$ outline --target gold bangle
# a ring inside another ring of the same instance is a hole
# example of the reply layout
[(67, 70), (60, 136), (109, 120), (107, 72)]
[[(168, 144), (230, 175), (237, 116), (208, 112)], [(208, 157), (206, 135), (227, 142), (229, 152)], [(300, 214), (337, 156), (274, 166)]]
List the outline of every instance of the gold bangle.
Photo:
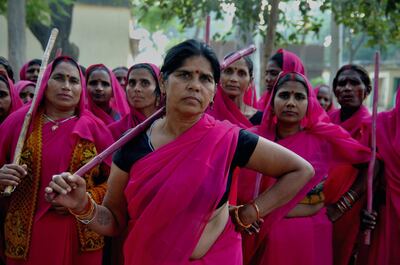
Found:
[(89, 217), (92, 217), (95, 206), (94, 207), (95, 203), (89, 192), (86, 192), (88, 198), (88, 202), (83, 211), (79, 212), (80, 213), (75, 212), (71, 209), (68, 209), (70, 213), (76, 217), (78, 219), (89, 219)]
[(243, 207), (245, 205), (240, 205), (236, 208), (235, 207), (234, 213), (235, 215), (235, 219), (239, 226), (240, 226), (245, 229), (250, 228), (252, 224), (249, 224), (247, 225), (242, 222), (239, 216), (239, 209)]
[(253, 200), (250, 205), (252, 205), (256, 212), (257, 218), (257, 220), (260, 220), (261, 219), (260, 212), (259, 208), (255, 201)]

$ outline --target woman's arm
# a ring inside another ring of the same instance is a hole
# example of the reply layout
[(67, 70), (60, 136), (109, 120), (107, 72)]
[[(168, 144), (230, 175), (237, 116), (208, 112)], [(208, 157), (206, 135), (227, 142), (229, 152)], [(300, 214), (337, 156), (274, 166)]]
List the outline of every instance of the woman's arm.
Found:
[[(100, 234), (110, 236), (116, 235), (122, 231), (126, 226), (127, 214), (127, 204), (124, 195), (124, 190), (129, 179), (129, 174), (112, 163), (110, 175), (108, 179), (108, 189), (105, 195), (102, 205), (95, 205), (93, 212), (84, 219), (91, 222), (88, 223), (89, 228)], [(84, 179), (78, 176), (67, 173), (53, 176), (53, 179), (45, 190), (48, 202), (55, 202), (68, 208), (76, 215), (83, 215), (90, 204), (90, 199), (86, 192), (86, 184)]]
[[(314, 175), (314, 170), (311, 164), (293, 152), (279, 145), (260, 137), (255, 149), (245, 168), (249, 168), (269, 176), (278, 178), (277, 182), (269, 189), (261, 194), (254, 202), (258, 206), (261, 218), (275, 209), (289, 202)], [(253, 205), (245, 205), (240, 212), (240, 218), (245, 224), (250, 224), (257, 220), (257, 214)]]

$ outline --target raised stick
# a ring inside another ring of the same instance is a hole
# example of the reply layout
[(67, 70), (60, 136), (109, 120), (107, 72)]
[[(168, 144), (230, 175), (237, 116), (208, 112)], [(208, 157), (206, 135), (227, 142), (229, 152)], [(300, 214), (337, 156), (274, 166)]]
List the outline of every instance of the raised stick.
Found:
[[(33, 99), (30, 108), (25, 117), (21, 130), (17, 143), (14, 155), (13, 162), (15, 164), (19, 164), (22, 150), (26, 139), (27, 131), (29, 127), (34, 106), (35, 106), (37, 99), (38, 92), (42, 82), (43, 75), (48, 63), (48, 60), (58, 34), (58, 29), (54, 28), (51, 32), (45, 51), (43, 55), (42, 62), (37, 82), (35, 87), (35, 91)], [(15, 186), (10, 186), (6, 187), (3, 193), (3, 196), (10, 196), (13, 191), (15, 190)]]

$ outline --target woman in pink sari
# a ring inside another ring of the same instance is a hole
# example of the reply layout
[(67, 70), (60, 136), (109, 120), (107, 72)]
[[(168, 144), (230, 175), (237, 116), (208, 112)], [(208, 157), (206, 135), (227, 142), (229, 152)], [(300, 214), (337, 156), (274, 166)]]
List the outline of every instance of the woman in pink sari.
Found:
[[(24, 107), (10, 115), (0, 127), (0, 145), (4, 148), (0, 154), (0, 182), (3, 190), (6, 185), (11, 185), (17, 187), (10, 197), (1, 199), (8, 201), (4, 226), (6, 248), (7, 264), (60, 264), (65, 265), (86, 264), (101, 265), (103, 237), (76, 221), (66, 208), (55, 202), (49, 203), (45, 200), (44, 189), (54, 174), (67, 170), (74, 172), (99, 152), (110, 144), (111, 135), (103, 123), (86, 110), (84, 104), (84, 78), (80, 72), (77, 63), (68, 57), (58, 57), (53, 63), (49, 64), (44, 74), (43, 79), (34, 108), (31, 122), (21, 157), (21, 165), (11, 164), (18, 137), (25, 116), (29, 107)], [(96, 202), (101, 203), (106, 189), (106, 182), (109, 170), (109, 164), (100, 164), (84, 176), (88, 184), (86, 190)]]
[[(253, 85), (253, 64), (250, 58), (246, 56), (228, 66), (221, 74), (221, 80), (217, 88), (217, 92), (214, 99), (214, 103), (210, 108), (208, 113), (218, 120), (227, 120), (243, 128), (248, 128), (260, 123), (262, 115), (262, 112), (245, 102), (244, 97), (246, 94), (248, 97), (247, 91), (252, 89)], [(229, 58), (233, 53), (225, 57), (225, 58)]]
[(20, 108), (22, 106), (22, 102), (17, 94), (12, 81), (8, 77), (5, 71), (1, 70), (0, 71), (0, 126), (6, 118), (13, 112)]
[[(351, 136), (365, 146), (370, 146), (370, 128), (371, 116), (367, 108), (362, 104), (371, 91), (371, 81), (366, 70), (362, 66), (349, 64), (342, 66), (338, 71), (333, 81), (333, 91), (341, 108), (328, 113), (332, 122), (339, 125), (351, 134)], [(359, 217), (366, 197), (362, 197), (356, 205), (334, 224), (334, 265), (347, 265), (358, 250), (357, 241), (360, 225), (360, 219)], [(340, 173), (347, 168), (343, 168), (332, 173), (337, 176), (332, 178), (326, 183), (326, 196), (330, 198), (332, 193), (337, 193), (339, 187), (355, 178), (357, 171), (347, 174)]]
[[(102, 206), (95, 204), (88, 199), (85, 193), (85, 181), (79, 177), (65, 173), (55, 176), (47, 190), (49, 200), (56, 201), (76, 212), (78, 218), (89, 223), (89, 227), (103, 234), (113, 235), (123, 230), (128, 220), (128, 234), (124, 248), (125, 265), (206, 264), (242, 264), (241, 241), (240, 234), (234, 230), (233, 220), (239, 227), (249, 227), (252, 223), (289, 200), (311, 177), (313, 173), (311, 165), (293, 153), (271, 142), (249, 133), (226, 121), (218, 121), (204, 113), (214, 96), (220, 73), (218, 60), (214, 52), (205, 44), (192, 39), (174, 46), (167, 54), (161, 72), (160, 90), (166, 93), (166, 116), (155, 121), (147, 130), (120, 149), (114, 156), (107, 194)], [(232, 220), (228, 214), (229, 175), (235, 165), (245, 166), (273, 176), (280, 176), (277, 184), (251, 204), (235, 208)], [(95, 209), (89, 212), (84, 208)], [(76, 187), (69, 193), (70, 187)]]
[(375, 203), (378, 210), (378, 219), (373, 218), (377, 223), (374, 231), (372, 232), (371, 245), (368, 250), (367, 256), (367, 260), (363, 259), (356, 264), (381, 265), (398, 264), (400, 260), (400, 191), (400, 175), (399, 171), (400, 157), (400, 90), (398, 90), (396, 98), (396, 105), (391, 111), (383, 112), (378, 114), (377, 123), (377, 133), (376, 137), (377, 143), (377, 148), (381, 157), (384, 162), (383, 186), (384, 194), (374, 194)]
[(327, 85), (318, 85), (318, 86), (314, 88), (314, 93), (318, 100), (322, 108), (328, 113), (333, 112), (331, 111), (335, 110), (335, 107), (333, 103), (333, 94), (331, 91), (330, 87)]
[(31, 60), (22, 66), (22, 67), (19, 74), (20, 76), (20, 80), (27, 80), (36, 83), (38, 78), (41, 64), (42, 63), (40, 59), (34, 59), (32, 60)]
[(102, 64), (95, 64), (87, 68), (86, 73), (86, 81), (88, 93), (88, 107), (90, 111), (107, 125), (120, 119), (124, 116), (129, 113), (129, 108), (123, 88), (121, 88), (113, 73), (107, 67)]
[(129, 129), (134, 127), (151, 115), (159, 108), (161, 101), (161, 93), (158, 81), (160, 70), (156, 65), (149, 63), (141, 63), (133, 66), (129, 69), (127, 76), (126, 96), (130, 107), (130, 113), (126, 115), (120, 120), (113, 123), (108, 126), (115, 139), (119, 139), (122, 134)]
[[(244, 256), (245, 264), (271, 264), (278, 265), (303, 264), (307, 265), (320, 264), (328, 265), (332, 263), (332, 225), (327, 215), (324, 206), (323, 183), (327, 176), (330, 168), (339, 164), (358, 164), (368, 161), (370, 157), (369, 149), (361, 145), (339, 126), (332, 124), (314, 96), (312, 88), (308, 81), (302, 74), (294, 72), (280, 74), (272, 92), (272, 97), (264, 115), (261, 125), (250, 129), (258, 134), (280, 144), (301, 156), (313, 165), (316, 174), (297, 195), (288, 203), (272, 212), (261, 225), (261, 230), (254, 236), (244, 235)], [(239, 178), (239, 202), (246, 203), (257, 198), (260, 191), (269, 189), (275, 180), (267, 177), (261, 180), (261, 175), (244, 169)]]
[(280, 72), (284, 71), (285, 72), (290, 72), (294, 71), (305, 75), (305, 69), (301, 60), (297, 55), (289, 51), (283, 49), (279, 49), (269, 60), (266, 66), (265, 75), (266, 90), (260, 98), (258, 102), (258, 109), (262, 110), (262, 111), (266, 108), (268, 103), (271, 96), (272, 90)]
[(34, 82), (30, 81), (29, 81), (24, 80), (20, 81), (15, 84), (15, 88), (19, 96), (24, 104), (27, 104), (31, 102), (34, 96), (35, 84)]

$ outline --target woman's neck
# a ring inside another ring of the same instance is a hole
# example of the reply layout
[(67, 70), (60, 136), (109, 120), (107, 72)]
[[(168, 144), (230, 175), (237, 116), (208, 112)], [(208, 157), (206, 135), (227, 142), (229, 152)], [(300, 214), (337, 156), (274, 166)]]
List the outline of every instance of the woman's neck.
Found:
[(190, 117), (184, 116), (179, 113), (172, 111), (168, 111), (168, 108), (166, 113), (166, 115), (161, 125), (161, 130), (162, 130), (171, 137), (175, 138), (179, 136), (194, 125), (195, 123), (199, 121), (202, 116), (202, 114), (196, 115), (194, 115)]
[(278, 123), (276, 127), (276, 138), (279, 139), (283, 139), (289, 136), (293, 135), (297, 133), (302, 130), (299, 123), (296, 123), (292, 124), (279, 122)]
[(65, 110), (59, 109), (49, 104), (50, 105), (45, 105), (44, 110), (45, 114), (51, 118), (51, 119), (56, 120), (67, 118), (72, 116), (75, 115), (75, 108), (71, 110)]
[(140, 109), (135, 109), (139, 112), (145, 116), (146, 118), (150, 116), (154, 113), (155, 113), (157, 109), (156, 106), (153, 105), (151, 106)]
[(241, 111), (244, 105), (243, 102), (243, 94), (236, 96), (229, 96), (229, 97), (235, 104)]
[(340, 110), (340, 119), (342, 122), (347, 120), (348, 119), (352, 116), (353, 116), (355, 112), (357, 112), (360, 108), (361, 106), (354, 108), (350, 108), (342, 107)]

